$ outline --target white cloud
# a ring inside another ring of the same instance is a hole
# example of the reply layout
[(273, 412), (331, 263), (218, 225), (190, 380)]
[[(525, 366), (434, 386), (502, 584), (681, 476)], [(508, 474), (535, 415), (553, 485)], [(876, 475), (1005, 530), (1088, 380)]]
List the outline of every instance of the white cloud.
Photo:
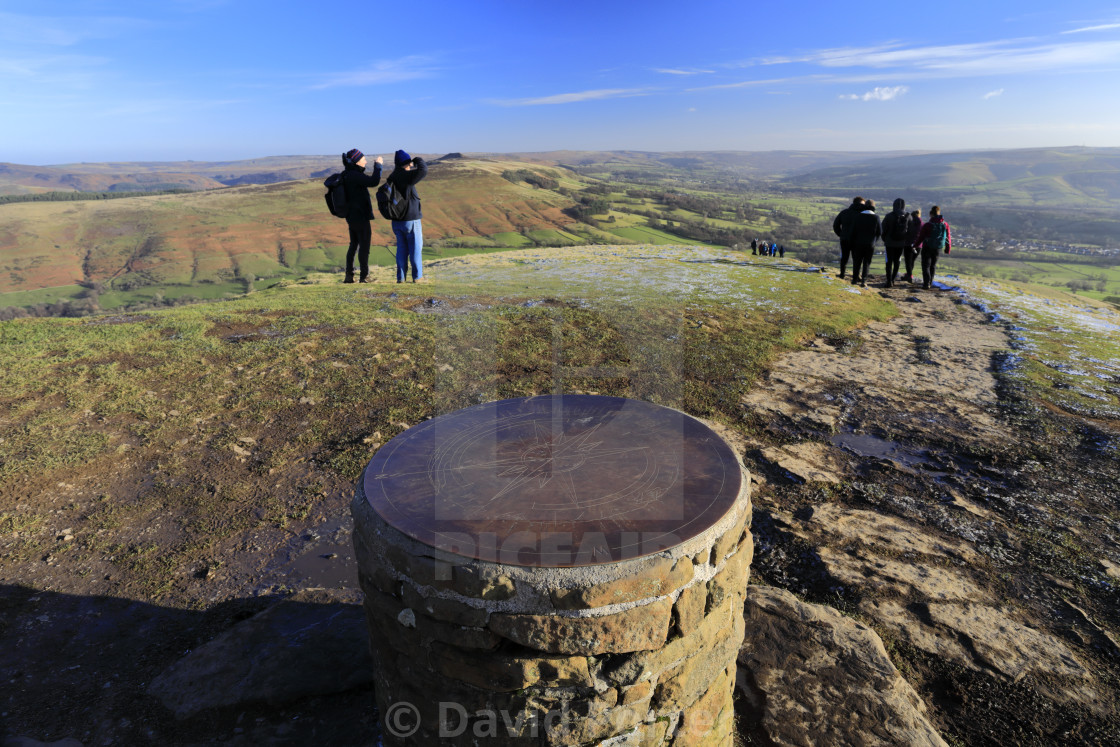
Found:
[(503, 106), (525, 106), (548, 105), (575, 103), (584, 101), (641, 96), (649, 93), (648, 89), (598, 89), (586, 91), (553, 95), (544, 97), (504, 100), (493, 100), (489, 102)]
[(1109, 24), (1104, 24), (1089, 26), (1061, 32), (1063, 34), (1069, 34), (1116, 29), (1120, 28), (1120, 23), (1107, 23)]
[(333, 74), (311, 88), (316, 90), (339, 87), (358, 87), (394, 83), (417, 79), (434, 77), (437, 71), (430, 58), (419, 56), (410, 56), (399, 60), (379, 61), (361, 69)]
[(987, 93), (982, 97), (985, 101), (1002, 95), (1005, 89), (1001, 88), (1000, 89), (994, 90)]
[(906, 86), (896, 86), (892, 87), (877, 87), (872, 90), (861, 95), (853, 94), (842, 95), (838, 98), (849, 100), (878, 101), (887, 101), (892, 100), (908, 92), (909, 88)]

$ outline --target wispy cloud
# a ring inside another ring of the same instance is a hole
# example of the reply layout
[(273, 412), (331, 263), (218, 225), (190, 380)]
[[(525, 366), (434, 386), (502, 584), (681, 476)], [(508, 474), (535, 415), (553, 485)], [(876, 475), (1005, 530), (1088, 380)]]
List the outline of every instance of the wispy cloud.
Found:
[(1070, 34), (1108, 30), (1120, 28), (1120, 23), (1107, 23), (1074, 29), (1061, 32), (1063, 34)]
[(985, 101), (1002, 95), (1005, 89), (1001, 88), (1000, 89), (994, 90), (987, 93), (982, 97)]
[(654, 72), (665, 74), (681, 76), (689, 76), (701, 74), (711, 74), (716, 72), (712, 70), (698, 69), (683, 69), (661, 68), (655, 68)]
[[(781, 84), (798, 81), (798, 78), (789, 77), (787, 78), (779, 78), (741, 81), (737, 82), (698, 87), (686, 89), (687, 92), (692, 92), (753, 87), (765, 85)], [(812, 79), (818, 76), (806, 76), (806, 78)]]
[(901, 42), (868, 47), (831, 48), (796, 56), (762, 59), (761, 64), (773, 66), (797, 63), (813, 65), (829, 69), (886, 69), (896, 73), (920, 72), (927, 77), (958, 77), (1039, 72), (1073, 72), (1095, 67), (1108, 67), (1120, 64), (1120, 41), (1080, 41), (1040, 43), (1038, 39), (1012, 39), (970, 44), (906, 47)]
[(397, 60), (377, 61), (363, 68), (345, 72), (331, 74), (319, 83), (312, 86), (314, 90), (342, 87), (359, 87), (388, 84), (437, 76), (438, 70), (432, 58), (421, 56), (410, 56)]
[(650, 94), (650, 89), (596, 89), (587, 91), (559, 94), (535, 98), (493, 100), (489, 102), (502, 106), (531, 106), (564, 104), (595, 100), (632, 97)]
[(852, 94), (842, 95), (838, 98), (849, 100), (878, 101), (887, 101), (892, 100), (908, 92), (909, 88), (906, 86), (896, 86), (892, 87), (877, 87), (870, 91), (863, 94)]
[(144, 20), (121, 17), (44, 17), (4, 12), (0, 12), (0, 41), (26, 46), (68, 47), (87, 40), (113, 38), (150, 29), (152, 24)]

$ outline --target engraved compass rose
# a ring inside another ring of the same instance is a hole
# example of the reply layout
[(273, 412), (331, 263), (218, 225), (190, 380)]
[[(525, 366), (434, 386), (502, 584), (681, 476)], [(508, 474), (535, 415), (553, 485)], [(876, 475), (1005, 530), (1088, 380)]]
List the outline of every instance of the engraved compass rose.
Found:
[[(378, 451), (365, 471), (363, 489), (367, 500), (392, 527), (434, 547), (442, 536), (472, 537), (480, 554), (483, 544), (513, 542), (530, 537), (568, 536), (577, 547), (589, 536), (617, 557), (635, 545), (635, 537), (672, 537), (679, 541), (707, 528), (734, 504), (742, 485), (741, 464), (730, 448), (703, 423), (677, 410), (628, 399), (590, 395), (546, 395), (488, 403), (434, 418), (398, 435)], [(551, 558), (542, 548), (537, 556), (526, 550), (518, 564), (550, 564)]]
[(493, 469), (498, 478), (509, 478), (508, 482), (492, 497), (491, 502), (500, 499), (512, 492), (527, 488), (545, 489), (554, 479), (559, 485), (558, 492), (574, 505), (582, 498), (572, 475), (590, 462), (614, 461), (623, 455), (646, 451), (648, 447), (602, 448), (603, 440), (592, 440), (601, 424), (597, 424), (580, 434), (573, 436), (562, 432), (555, 437), (541, 422), (534, 422), (535, 437), (521, 452), (510, 457), (488, 461), (461, 463), (452, 469), (463, 472)]

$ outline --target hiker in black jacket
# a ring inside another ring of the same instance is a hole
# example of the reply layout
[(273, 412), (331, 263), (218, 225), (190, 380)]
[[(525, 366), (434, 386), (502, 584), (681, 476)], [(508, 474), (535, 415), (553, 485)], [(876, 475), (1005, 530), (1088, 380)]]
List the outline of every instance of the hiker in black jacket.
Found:
[(394, 157), (395, 170), (387, 177), (387, 182), (391, 182), (397, 191), (408, 196), (408, 210), (403, 219), (391, 221), (397, 244), (397, 283), (404, 282), (408, 274), (408, 265), (411, 264), (413, 283), (423, 282), (422, 253), (423, 240), (421, 218), (421, 201), (415, 189), (414, 185), (427, 175), (428, 169), (422, 158), (418, 157), (413, 158), (404, 150), (396, 150)]
[(865, 287), (870, 264), (874, 253), (874, 242), (882, 236), (882, 228), (878, 217), (875, 213), (875, 205), (873, 200), (866, 200), (863, 205), (863, 209), (856, 217), (850, 239), (853, 268), (852, 284)]
[(904, 250), (905, 274), (902, 279), (910, 283), (914, 283), (913, 272), (916, 258), (920, 255), (920, 248), (917, 243), (917, 240), (923, 225), (921, 210), (917, 209), (911, 213), (910, 230), (908, 243)]
[(370, 222), (374, 217), (369, 191), (369, 187), (375, 187), (380, 183), (383, 159), (379, 156), (375, 160), (373, 176), (365, 174), (367, 159), (359, 149), (353, 149), (342, 155), (344, 168), (342, 179), (345, 186), (347, 210), (346, 219), (349, 231), (350, 242), (346, 257), (346, 273), (343, 283), (354, 283), (354, 260), (356, 254), (359, 262), (361, 283), (368, 283), (368, 262), (372, 235)]
[(885, 248), (886, 260), (886, 287), (892, 287), (899, 270), (903, 251), (910, 245), (910, 225), (911, 217), (905, 210), (905, 202), (901, 197), (894, 200), (892, 212), (882, 219), (882, 237)]
[(848, 262), (851, 255), (851, 237), (855, 224), (855, 218), (863, 209), (864, 201), (862, 197), (856, 196), (851, 205), (840, 212), (834, 220), (833, 227), (834, 233), (840, 238), (841, 252), (841, 260), (839, 277), (844, 279)]

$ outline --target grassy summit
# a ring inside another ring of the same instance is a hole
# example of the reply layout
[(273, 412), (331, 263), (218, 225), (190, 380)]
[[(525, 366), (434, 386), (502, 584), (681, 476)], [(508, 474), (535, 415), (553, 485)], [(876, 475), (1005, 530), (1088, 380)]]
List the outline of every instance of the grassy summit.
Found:
[[(891, 305), (873, 294), (861, 294), (798, 263), (760, 260), (701, 249), (611, 246), (571, 250), (538, 250), (443, 261), (429, 268), (433, 285), (342, 286), (329, 275), (254, 293), (237, 301), (83, 320), (31, 319), (0, 323), (0, 382), (7, 417), (0, 452), (4, 564), (11, 571), (53, 553), (98, 578), (111, 575), (115, 594), (199, 603), (202, 590), (191, 574), (204, 564), (231, 558), (239, 544), (260, 527), (283, 530), (319, 511), (322, 495), (352, 483), (380, 444), (422, 419), (483, 401), (551, 392), (590, 392), (646, 399), (733, 424), (740, 418), (740, 400), (774, 354), (814, 335), (842, 336), (855, 324), (892, 315)], [(44, 498), (47, 485), (79, 485), (72, 499)], [(54, 532), (70, 527), (77, 540), (58, 546)]]

